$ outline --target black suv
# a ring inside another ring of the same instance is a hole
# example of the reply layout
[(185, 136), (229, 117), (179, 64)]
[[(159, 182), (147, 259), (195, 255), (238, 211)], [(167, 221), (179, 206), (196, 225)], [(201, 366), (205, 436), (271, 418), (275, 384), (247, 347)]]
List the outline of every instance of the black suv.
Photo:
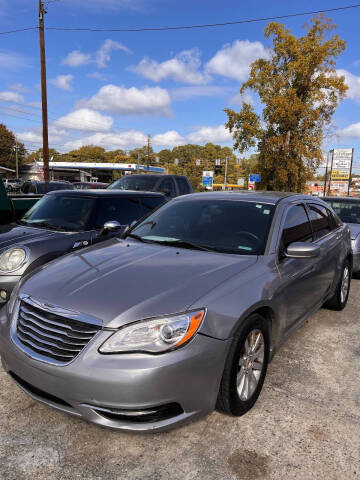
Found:
[(130, 175), (125, 175), (113, 183), (108, 187), (109, 189), (130, 190), (136, 190), (159, 192), (164, 193), (167, 197), (172, 198), (183, 195), (193, 193), (193, 189), (187, 177), (179, 175), (172, 175), (140, 174), (134, 174)]
[(29, 180), (24, 182), (21, 188), (22, 193), (27, 194), (45, 194), (52, 191), (61, 190), (72, 190), (76, 187), (70, 182), (66, 181), (52, 181), (48, 182), (42, 181), (33, 181)]

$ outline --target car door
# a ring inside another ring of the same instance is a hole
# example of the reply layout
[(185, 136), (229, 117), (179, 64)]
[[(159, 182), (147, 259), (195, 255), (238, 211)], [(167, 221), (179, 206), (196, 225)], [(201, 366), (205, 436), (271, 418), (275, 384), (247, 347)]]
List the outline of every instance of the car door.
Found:
[(323, 299), (328, 294), (336, 279), (337, 265), (338, 260), (341, 256), (342, 242), (342, 234), (338, 226), (333, 222), (331, 212), (323, 205), (309, 202), (307, 205), (309, 215), (311, 222), (314, 235), (314, 241), (321, 249), (320, 261), (318, 267), (318, 272), (319, 282), (318, 289)]
[(302, 321), (305, 316), (321, 301), (321, 295), (318, 290), (317, 286), (319, 282), (319, 272), (318, 265), (320, 260), (318, 257), (305, 259), (289, 258), (285, 257), (284, 253), (289, 245), (294, 242), (312, 242), (313, 235), (309, 218), (305, 205), (302, 202), (289, 206), (286, 212), (281, 231), (281, 237), (278, 250), (278, 269), (281, 277), (280, 286), (277, 295), (278, 306), (281, 318), (285, 319), (282, 327), (285, 334)]

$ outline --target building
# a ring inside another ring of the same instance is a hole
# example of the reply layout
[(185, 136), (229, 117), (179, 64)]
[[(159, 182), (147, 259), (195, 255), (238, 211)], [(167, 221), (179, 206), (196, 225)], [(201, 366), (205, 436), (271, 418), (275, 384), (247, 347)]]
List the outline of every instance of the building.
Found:
[[(109, 183), (113, 181), (113, 176), (114, 172), (119, 172), (120, 176), (124, 174), (135, 173), (142, 173), (148, 171), (151, 173), (164, 173), (165, 169), (161, 167), (156, 167), (150, 166), (149, 169), (144, 165), (117, 163), (83, 162), (49, 162), (50, 180), (89, 181), (97, 181)], [(21, 171), (22, 178), (26, 180), (43, 180), (43, 162), (35, 161), (34, 163), (22, 166)]]

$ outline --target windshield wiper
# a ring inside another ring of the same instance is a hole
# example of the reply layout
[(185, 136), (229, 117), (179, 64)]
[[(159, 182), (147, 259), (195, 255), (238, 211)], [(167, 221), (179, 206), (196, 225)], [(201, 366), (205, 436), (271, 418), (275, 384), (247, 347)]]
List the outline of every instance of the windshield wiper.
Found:
[(30, 226), (36, 227), (45, 228), (58, 231), (66, 231), (66, 229), (60, 226), (56, 226), (46, 222), (42, 222), (36, 223), (38, 222), (31, 223), (33, 222), (28, 222), (27, 225)]
[(146, 243), (156, 243), (150, 240), (147, 240), (138, 235), (130, 233), (128, 234), (127, 234), (125, 238), (129, 237), (132, 238), (133, 238), (141, 242)]
[(178, 247), (205, 251), (212, 252), (216, 251), (216, 249), (205, 245), (196, 244), (188, 241), (183, 240), (165, 241), (158, 241), (154, 240), (154, 242), (162, 245)]

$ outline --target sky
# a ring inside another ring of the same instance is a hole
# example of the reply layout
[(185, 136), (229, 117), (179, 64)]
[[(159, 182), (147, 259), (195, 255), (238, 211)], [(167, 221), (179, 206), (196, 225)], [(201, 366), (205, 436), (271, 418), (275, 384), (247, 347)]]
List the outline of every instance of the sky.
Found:
[[(144, 145), (147, 134), (151, 134), (154, 151), (187, 143), (204, 144), (208, 142), (232, 146), (231, 136), (224, 127), (226, 119), (224, 108), (240, 109), (243, 98), (259, 110), (260, 106), (250, 92), (241, 98), (238, 91), (242, 83), (247, 79), (251, 62), (268, 54), (271, 42), (262, 35), (266, 22), (262, 22), (215, 28), (150, 32), (122, 32), (46, 31), (46, 41), (50, 146), (62, 152), (90, 144), (100, 145), (109, 150), (121, 148), (125, 150)], [(203, 24), (289, 14), (344, 6), (355, 2), (340, 0), (304, 0), (300, 2), (285, 0), (253, 0), (249, 3), (233, 0), (78, 0), (59, 0), (49, 3), (45, 20), (47, 27), (100, 28), (104, 29), (150, 27)], [(41, 145), (41, 102), (38, 31), (32, 30), (0, 36), (0, 120), (13, 130), (29, 150), (37, 150)], [(326, 141), (323, 149), (355, 147), (355, 169), (360, 170), (360, 55), (358, 34), (360, 14), (359, 8), (328, 14), (338, 26), (337, 32), (347, 43), (347, 48), (338, 60), (337, 69), (344, 75), (349, 86), (348, 96), (338, 108), (334, 117), (335, 135)], [(0, 0), (0, 32), (37, 26), (37, 0)], [(303, 27), (310, 15), (280, 20), (296, 35), (304, 34)]]

